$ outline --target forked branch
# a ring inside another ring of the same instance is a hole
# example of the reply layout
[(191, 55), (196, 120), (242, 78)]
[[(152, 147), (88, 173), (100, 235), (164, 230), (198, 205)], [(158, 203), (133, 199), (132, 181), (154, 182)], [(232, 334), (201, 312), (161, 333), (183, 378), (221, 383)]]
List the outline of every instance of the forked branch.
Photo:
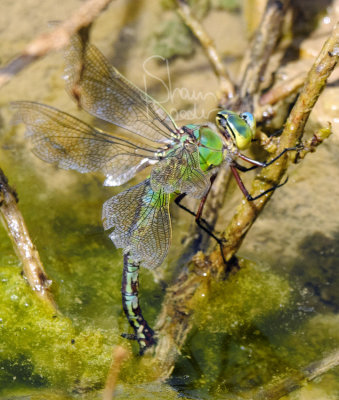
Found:
[[(176, 357), (180, 354), (180, 348), (191, 328), (190, 317), (192, 311), (189, 306), (190, 302), (201, 282), (202, 276), (215, 275), (224, 275), (225, 269), (218, 247), (208, 258), (200, 253), (194, 259), (195, 266), (189, 271), (185, 269), (180, 275), (174, 285), (169, 289), (164, 301), (162, 310), (158, 320), (157, 330), (159, 335), (158, 345), (156, 349), (156, 360), (161, 364), (161, 375), (165, 377), (169, 376), (174, 365)], [(339, 26), (337, 25), (323, 47), (308, 75), (301, 93), (290, 114), (277, 146), (276, 154), (272, 154), (272, 159), (286, 148), (294, 146), (301, 141), (305, 125), (313, 107), (326, 84), (327, 80), (338, 61), (339, 31)], [(258, 201), (252, 202), (242, 201), (224, 234), (226, 241), (224, 248), (224, 255), (226, 260), (231, 260), (234, 255), (239, 248), (245, 236), (259, 214), (263, 209), (271, 196), (272, 191)], [(252, 187), (251, 193), (254, 197), (274, 185), (278, 184), (285, 173), (288, 165), (288, 154), (278, 162), (273, 164), (262, 173), (257, 175)]]
[[(328, 40), (325, 43), (321, 51), (309, 72), (302, 90), (288, 118), (277, 146), (276, 154), (272, 154), (272, 158), (281, 153), (284, 149), (293, 147), (297, 144), (301, 143), (304, 128), (312, 109), (325, 86), (328, 78), (338, 62), (339, 30), (339, 24), (337, 24)], [(242, 202), (238, 208), (223, 236), (227, 242), (224, 248), (224, 256), (226, 260), (230, 260), (239, 248), (244, 238), (252, 225), (269, 200), (273, 193), (272, 191), (258, 201), (252, 202)], [(273, 164), (257, 175), (253, 183), (251, 192), (254, 197), (271, 187), (279, 184), (282, 177), (286, 172), (288, 165), (288, 154), (286, 153), (279, 161)]]

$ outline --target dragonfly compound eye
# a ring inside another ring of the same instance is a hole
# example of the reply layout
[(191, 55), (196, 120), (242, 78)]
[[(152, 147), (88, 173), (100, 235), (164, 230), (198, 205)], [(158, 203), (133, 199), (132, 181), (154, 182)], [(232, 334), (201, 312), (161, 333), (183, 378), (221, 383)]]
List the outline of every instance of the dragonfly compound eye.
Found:
[(244, 112), (239, 115), (249, 126), (253, 132), (254, 133), (256, 129), (256, 122), (254, 117), (252, 113), (248, 112)]

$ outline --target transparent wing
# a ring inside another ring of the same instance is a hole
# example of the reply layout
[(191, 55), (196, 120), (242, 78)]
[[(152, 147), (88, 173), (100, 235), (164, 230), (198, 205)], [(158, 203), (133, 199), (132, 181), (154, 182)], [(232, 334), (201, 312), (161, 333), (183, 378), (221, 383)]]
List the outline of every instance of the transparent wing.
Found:
[(106, 177), (105, 185), (113, 186), (122, 184), (132, 178), (136, 172), (146, 167), (151, 160), (155, 160), (155, 148), (144, 148), (130, 142), (99, 131), (70, 115), (48, 106), (31, 102), (17, 102), (12, 104), (16, 111), (16, 121), (26, 124), (26, 134), (31, 138), (33, 145), (33, 152), (40, 158), (49, 163), (54, 163), (65, 169), (73, 169), (80, 172), (101, 171)]
[(71, 39), (71, 44), (65, 52), (65, 78), (67, 90), (73, 95), (75, 89), (77, 98), (82, 108), (93, 115), (104, 120), (124, 128), (149, 140), (161, 143), (170, 143), (176, 130), (175, 123), (165, 110), (153, 99), (121, 75), (115, 68), (111, 66), (99, 50), (94, 46), (88, 43), (84, 45), (78, 34)]
[(103, 223), (105, 230), (115, 228), (109, 236), (117, 248), (123, 248), (125, 253), (129, 252), (135, 262), (141, 262), (141, 265), (151, 269), (159, 266), (167, 255), (171, 240), (171, 227), (169, 211), (169, 195), (160, 190), (159, 192), (154, 192), (151, 188), (149, 178), (139, 184), (111, 198), (104, 203), (103, 210)]
[(182, 193), (186, 193), (196, 198), (202, 198), (208, 189), (211, 182), (201, 169), (199, 159), (199, 151), (197, 145), (192, 143), (187, 142), (182, 144), (181, 144), (169, 151), (165, 158), (157, 163), (152, 169), (151, 176), (151, 185), (153, 190), (158, 191), (162, 187), (165, 193), (172, 193), (176, 191)]

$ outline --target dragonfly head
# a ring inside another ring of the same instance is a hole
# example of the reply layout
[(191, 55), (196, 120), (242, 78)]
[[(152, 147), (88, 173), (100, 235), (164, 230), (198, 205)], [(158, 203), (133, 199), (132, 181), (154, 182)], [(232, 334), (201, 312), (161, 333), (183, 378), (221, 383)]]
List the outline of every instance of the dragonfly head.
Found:
[(250, 113), (246, 112), (239, 114), (232, 111), (227, 110), (223, 110), (217, 113), (216, 119), (216, 123), (218, 128), (225, 138), (230, 141), (240, 150), (246, 149), (250, 144), (253, 139), (255, 134), (256, 124), (254, 116)]

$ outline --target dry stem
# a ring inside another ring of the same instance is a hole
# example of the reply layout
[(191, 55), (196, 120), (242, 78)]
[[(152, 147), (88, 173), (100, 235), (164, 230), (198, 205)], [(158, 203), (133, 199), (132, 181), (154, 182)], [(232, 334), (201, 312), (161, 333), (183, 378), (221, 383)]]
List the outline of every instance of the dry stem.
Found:
[(124, 347), (118, 346), (113, 350), (112, 356), (112, 360), (110, 368), (107, 377), (105, 387), (103, 393), (103, 400), (113, 400), (115, 396), (114, 395), (114, 391), (116, 386), (122, 363), (129, 357), (129, 353)]
[[(289, 148), (294, 146), (301, 141), (305, 125), (312, 109), (325, 86), (330, 75), (338, 61), (339, 33), (339, 24), (337, 24), (330, 37), (326, 42), (311, 69), (309, 72), (303, 88), (289, 116), (284, 129), (277, 146), (276, 154), (272, 154), (272, 158), (276, 155), (282, 152), (285, 148)], [(272, 191), (265, 196), (254, 202), (243, 201), (227, 228), (223, 236), (227, 242), (224, 248), (224, 255), (226, 260), (230, 260), (239, 248), (245, 236), (257, 217), (264, 207), (273, 193)], [(286, 171), (288, 162), (288, 155), (286, 155), (257, 175), (253, 183), (251, 193), (254, 197), (271, 187), (278, 184)]]
[(276, 384), (265, 390), (261, 390), (255, 394), (250, 397), (253, 400), (277, 400), (285, 396), (294, 391), (299, 389), (322, 375), (327, 372), (331, 370), (339, 365), (339, 350), (337, 349), (329, 355), (323, 359), (319, 361), (313, 363), (308, 366), (298, 373), (294, 374), (294, 375), (284, 379)]
[(280, 83), (276, 85), (269, 90), (260, 97), (260, 105), (262, 106), (269, 105), (273, 105), (285, 98), (293, 93), (296, 93), (299, 88), (303, 86), (305, 79), (305, 74), (301, 73), (296, 76), (288, 81)]
[(256, 32), (252, 42), (247, 51), (243, 60), (241, 70), (241, 80), (239, 89), (237, 93), (237, 98), (230, 103), (221, 105), (226, 108), (231, 108), (238, 111), (248, 111), (253, 112), (254, 108), (253, 100), (253, 96), (258, 93), (259, 86), (270, 58), (276, 46), (281, 33), (282, 25), (288, 4), (290, 0), (268, 0), (265, 11), (260, 25)]
[(98, 15), (112, 0), (88, 0), (67, 20), (54, 28), (51, 32), (42, 34), (27, 45), (23, 52), (6, 66), (0, 69), (0, 88), (4, 85), (15, 75), (34, 61), (44, 56), (52, 51), (58, 50), (68, 45), (71, 37), (82, 28), (90, 25)]
[(209, 36), (199, 21), (194, 17), (190, 8), (184, 0), (177, 0), (177, 4), (178, 6), (177, 11), (186, 24), (191, 30), (194, 35), (199, 41), (201, 45), (206, 53), (209, 60), (219, 80), (219, 85), (224, 101), (233, 97), (235, 93), (234, 85), (233, 84), (226, 69), (223, 64), (217, 52), (212, 39)]
[(45, 272), (38, 253), (30, 238), (28, 230), (25, 224), (24, 219), (17, 205), (17, 196), (15, 191), (9, 186), (8, 181), (2, 170), (0, 168), (0, 215), (4, 226), (12, 242), (14, 248), (18, 257), (22, 262), (24, 274), (29, 284), (35, 293), (55, 310), (57, 310), (53, 297), (49, 289), (51, 282), (48, 278)]

